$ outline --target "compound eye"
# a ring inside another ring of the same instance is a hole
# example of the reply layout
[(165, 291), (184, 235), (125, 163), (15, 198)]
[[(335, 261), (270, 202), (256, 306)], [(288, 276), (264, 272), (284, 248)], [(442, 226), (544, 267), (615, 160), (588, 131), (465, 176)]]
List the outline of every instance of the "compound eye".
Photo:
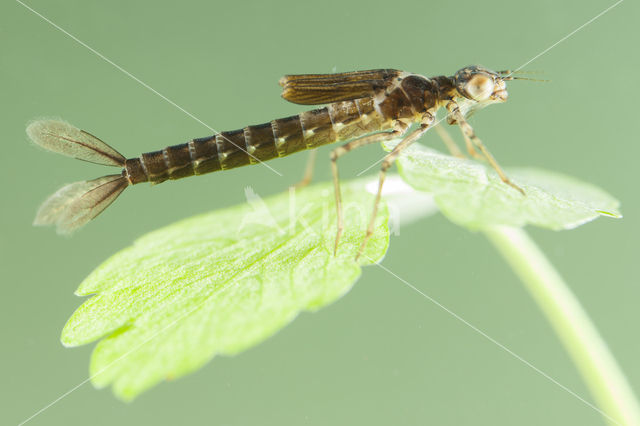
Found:
[(474, 100), (481, 101), (488, 99), (492, 95), (494, 88), (494, 83), (492, 78), (488, 76), (481, 74), (476, 74), (469, 80), (465, 86), (466, 91)]

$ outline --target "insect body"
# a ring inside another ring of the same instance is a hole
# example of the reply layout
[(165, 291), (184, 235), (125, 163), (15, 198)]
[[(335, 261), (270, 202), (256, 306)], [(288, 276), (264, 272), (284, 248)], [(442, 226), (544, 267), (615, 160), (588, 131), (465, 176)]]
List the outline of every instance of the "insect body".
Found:
[[(371, 234), (386, 172), (402, 150), (416, 140), (434, 124), (436, 112), (440, 107), (446, 107), (448, 124), (459, 124), (471, 152), (476, 148), (496, 170), (504, 182), (523, 192), (520, 188), (509, 181), (487, 149), (477, 137), (466, 119), (469, 114), (491, 103), (507, 101), (505, 81), (515, 79), (508, 71), (494, 72), (478, 66), (468, 66), (451, 76), (427, 77), (391, 69), (384, 69), (333, 74), (288, 75), (280, 80), (284, 99), (298, 104), (327, 106), (269, 122), (190, 141), (128, 159), (93, 135), (60, 121), (35, 121), (26, 131), (34, 141), (46, 149), (83, 160), (122, 168), (121, 173), (66, 185), (46, 200), (36, 216), (35, 225), (55, 224), (59, 233), (69, 233), (81, 227), (111, 204), (126, 187), (144, 182), (159, 183), (169, 179), (176, 179), (253, 164), (339, 141), (348, 141), (331, 152), (331, 159), (338, 216), (338, 227), (335, 245), (336, 251), (343, 226), (337, 159), (357, 147), (404, 136), (401, 142), (382, 161), (378, 191), (368, 231), (360, 249), (361, 254)], [(418, 128), (408, 133), (411, 123), (419, 123)]]

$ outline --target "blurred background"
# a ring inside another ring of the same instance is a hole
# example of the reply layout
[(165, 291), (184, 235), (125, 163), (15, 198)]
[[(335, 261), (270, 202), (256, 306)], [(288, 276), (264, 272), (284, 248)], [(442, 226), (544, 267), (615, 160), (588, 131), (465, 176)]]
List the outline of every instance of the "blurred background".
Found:
[[(39, 203), (62, 184), (105, 174), (105, 168), (44, 152), (28, 142), (24, 130), (29, 119), (58, 116), (91, 132), (130, 157), (212, 132), (15, 1), (0, 4), (0, 68), (3, 153), (0, 243), (2, 349), (1, 353), (0, 410), (3, 424), (18, 424), (85, 380), (92, 346), (65, 350), (58, 340), (63, 324), (82, 300), (72, 294), (81, 280), (101, 262), (142, 234), (187, 216), (243, 202), (246, 185), (262, 196), (281, 192), (301, 177), (307, 156), (300, 154), (270, 162), (284, 177), (258, 166), (129, 190), (104, 214), (72, 238), (58, 237), (53, 230), (30, 226)], [(330, 424), (537, 425), (603, 425), (599, 414), (377, 267), (368, 267), (352, 291), (337, 303), (315, 314), (306, 313), (266, 342), (233, 358), (219, 357), (195, 374), (154, 388), (129, 405), (118, 401), (109, 390), (97, 391), (87, 382), (30, 421), (30, 425), (111, 424), (322, 425)], [(303, 108), (281, 100), (277, 80), (286, 73), (318, 73), (387, 67), (429, 75), (450, 74), (470, 63), (498, 69), (519, 67), (614, 3), (610, 1), (396, 1), (272, 1), (268, 2), (28, 0), (28, 5), (215, 129), (229, 130), (300, 112)], [(569, 283), (603, 335), (636, 391), (640, 391), (638, 243), (640, 236), (637, 160), (640, 152), (637, 136), (638, 2), (625, 1), (525, 67), (544, 71), (552, 83), (511, 82), (508, 103), (488, 108), (471, 119), (477, 131), (503, 165), (539, 167), (559, 171), (599, 185), (622, 200), (623, 220), (600, 219), (571, 232), (529, 231)], [(392, 241), (384, 265), (587, 400), (591, 398), (563, 348), (521, 284), (482, 235), (469, 233), (438, 215), (404, 228)], [(348, 179), (384, 154), (377, 145), (341, 159), (342, 177)], [(316, 182), (330, 179), (327, 146), (320, 153)], [(430, 132), (421, 142), (441, 149), (438, 136)]]

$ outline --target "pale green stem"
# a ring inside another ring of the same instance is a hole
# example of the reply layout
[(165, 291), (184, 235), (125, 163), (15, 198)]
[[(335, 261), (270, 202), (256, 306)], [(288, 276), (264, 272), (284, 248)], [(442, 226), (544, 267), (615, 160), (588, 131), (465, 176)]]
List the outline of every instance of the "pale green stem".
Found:
[(578, 369), (609, 424), (631, 425), (635, 426), (640, 425), (640, 408), (631, 388), (604, 341), (574, 295), (550, 262), (527, 234), (520, 228), (502, 226), (486, 229), (484, 232), (523, 282), (555, 330)]

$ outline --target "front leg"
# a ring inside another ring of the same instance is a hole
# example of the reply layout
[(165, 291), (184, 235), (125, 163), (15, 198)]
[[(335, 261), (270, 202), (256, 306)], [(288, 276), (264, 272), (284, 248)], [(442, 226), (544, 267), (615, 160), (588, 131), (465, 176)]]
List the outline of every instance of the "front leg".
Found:
[(463, 159), (465, 158), (465, 155), (461, 152), (456, 143), (446, 130), (444, 129), (442, 125), (436, 125), (435, 128), (436, 132), (440, 137), (445, 144), (449, 151), (452, 156)]
[(471, 125), (466, 120), (460, 110), (459, 107), (455, 101), (450, 101), (446, 107), (452, 120), (456, 122), (465, 136), (475, 147), (479, 149), (489, 163), (498, 174), (502, 181), (517, 190), (523, 195), (525, 195), (524, 190), (511, 181), (506, 175), (493, 156), (482, 142), (476, 135)]
[(463, 130), (462, 133), (463, 137), (465, 140), (466, 148), (468, 153), (472, 157), (476, 159), (480, 159), (484, 160), (486, 158), (485, 157), (476, 151), (471, 140)]

